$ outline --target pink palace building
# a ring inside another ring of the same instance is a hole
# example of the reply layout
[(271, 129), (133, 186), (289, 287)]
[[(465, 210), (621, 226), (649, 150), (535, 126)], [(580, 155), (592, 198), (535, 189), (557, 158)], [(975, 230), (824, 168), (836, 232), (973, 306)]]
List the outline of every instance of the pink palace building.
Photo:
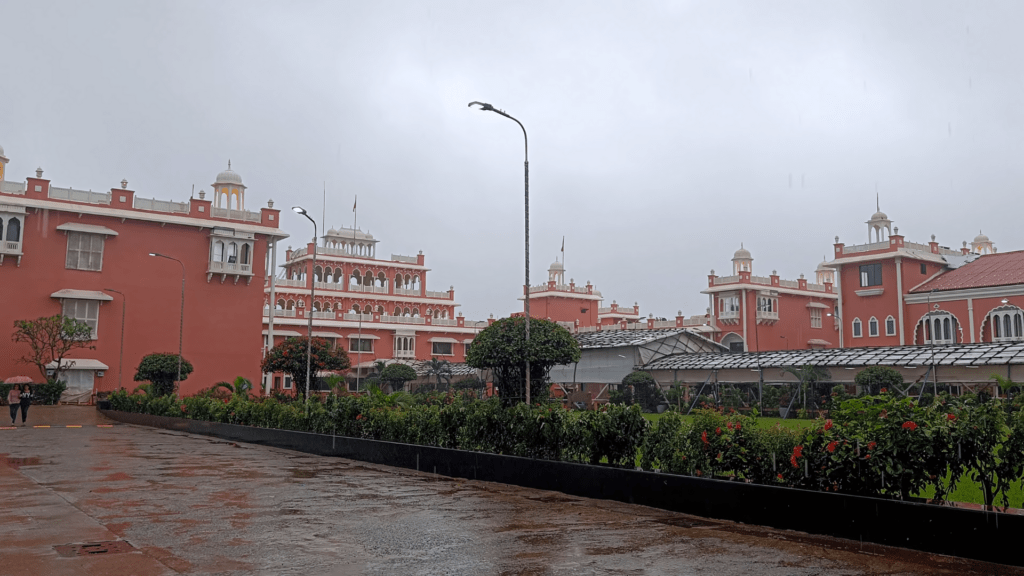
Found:
[(0, 291), (0, 328), (4, 344), (0, 349), (0, 379), (24, 374), (40, 382), (44, 379), (35, 366), (18, 361), (32, 350), (27, 344), (11, 342), (15, 322), (60, 314), (82, 320), (93, 329), (87, 348), (72, 350), (61, 367), (68, 389), (64, 400), (89, 402), (97, 392), (136, 387), (133, 377), (143, 355), (156, 352), (177, 353), (180, 341), (184, 358), (193, 363), (194, 373), (180, 385), (181, 394), (189, 394), (214, 383), (240, 376), (259, 381), (261, 322), (257, 311), (263, 298), (266, 256), (277, 240), (288, 236), (278, 229), (279, 213), (271, 201), (255, 212), (245, 209), (245, 189), (240, 176), (229, 168), (216, 176), (210, 200), (202, 190), (197, 197), (178, 201), (137, 196), (126, 180), (104, 192), (52, 185), (40, 169), (23, 181), (10, 181), (7, 172), (8, 159), (0, 148)]

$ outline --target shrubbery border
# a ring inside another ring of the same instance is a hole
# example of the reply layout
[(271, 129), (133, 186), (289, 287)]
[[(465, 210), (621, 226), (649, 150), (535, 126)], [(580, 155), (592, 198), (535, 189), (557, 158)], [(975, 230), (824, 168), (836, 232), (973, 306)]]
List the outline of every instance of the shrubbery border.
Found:
[(332, 456), (440, 474), (445, 476), (509, 484), (536, 489), (562, 492), (570, 495), (638, 504), (697, 516), (805, 532), (1015, 566), (1024, 566), (1024, 557), (1018, 550), (1020, 534), (1024, 534), (1024, 516), (818, 491), (692, 477), (595, 465), (545, 460), (297, 431), (264, 428), (100, 409), (101, 414), (117, 421), (299, 451), (324, 456)]

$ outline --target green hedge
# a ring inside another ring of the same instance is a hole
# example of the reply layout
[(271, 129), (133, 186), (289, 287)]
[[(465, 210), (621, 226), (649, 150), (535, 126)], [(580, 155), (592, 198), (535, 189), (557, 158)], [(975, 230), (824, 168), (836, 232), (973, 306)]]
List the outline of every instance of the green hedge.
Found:
[(990, 505), (1001, 495), (1005, 506), (1010, 487), (1021, 484), (1024, 471), (1024, 411), (1008, 411), (1001, 400), (982, 401), (976, 397), (944, 398), (926, 407), (890, 394), (846, 400), (832, 409), (832, 420), (818, 420), (814, 427), (799, 430), (760, 424), (755, 417), (699, 409), (692, 418), (667, 413), (653, 425), (643, 418), (639, 406), (607, 406), (598, 411), (570, 411), (560, 407), (515, 405), (504, 409), (498, 400), (477, 401), (461, 394), (428, 394), (417, 404), (394, 395), (330, 396), (324, 402), (310, 402), (308, 417), (304, 404), (265, 398), (157, 397), (120, 391), (109, 397), (114, 410), (281, 429), (299, 430), (381, 440), (546, 459), (627, 466), (704, 477), (728, 477), (750, 482), (902, 499), (931, 490), (941, 502), (964, 477), (980, 483)]

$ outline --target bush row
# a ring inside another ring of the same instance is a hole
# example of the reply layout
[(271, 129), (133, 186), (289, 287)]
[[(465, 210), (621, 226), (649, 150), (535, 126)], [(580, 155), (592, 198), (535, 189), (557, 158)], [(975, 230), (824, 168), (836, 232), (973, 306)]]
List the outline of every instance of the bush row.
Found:
[(816, 421), (815, 426), (799, 430), (759, 423), (758, 418), (712, 410), (699, 410), (690, 418), (668, 413), (651, 426), (636, 406), (607, 406), (598, 411), (570, 411), (560, 407), (515, 405), (504, 409), (498, 400), (479, 401), (461, 394), (434, 395), (415, 405), (402, 395), (331, 396), (321, 402), (302, 403), (236, 395), (231, 398), (156, 396), (118, 392), (111, 396), (112, 409), (253, 426), (338, 434), (345, 436), (548, 459), (627, 466), (702, 477), (726, 477), (742, 481), (881, 497), (906, 499), (933, 486), (936, 500), (943, 501), (965, 477), (981, 485), (987, 504), (993, 505), (999, 495), (1007, 506), (1007, 492), (1014, 483), (1021, 483), (1024, 470), (1024, 411), (1007, 412), (1001, 400), (984, 401), (970, 395), (954, 399), (946, 396), (926, 408), (891, 393), (846, 400), (831, 409), (831, 419)]

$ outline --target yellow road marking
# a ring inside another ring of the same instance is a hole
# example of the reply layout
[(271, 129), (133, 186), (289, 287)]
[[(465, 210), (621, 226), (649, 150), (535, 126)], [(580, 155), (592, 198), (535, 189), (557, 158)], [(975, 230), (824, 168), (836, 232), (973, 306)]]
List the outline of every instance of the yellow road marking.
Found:
[(104, 425), (100, 424), (102, 425), (97, 425), (97, 427), (108, 428), (110, 428), (114, 426), (112, 425)]
[(79, 425), (66, 425), (65, 428), (80, 428), (83, 426)]
[(34, 428), (50, 428), (50, 426), (48, 425), (35, 425)]

